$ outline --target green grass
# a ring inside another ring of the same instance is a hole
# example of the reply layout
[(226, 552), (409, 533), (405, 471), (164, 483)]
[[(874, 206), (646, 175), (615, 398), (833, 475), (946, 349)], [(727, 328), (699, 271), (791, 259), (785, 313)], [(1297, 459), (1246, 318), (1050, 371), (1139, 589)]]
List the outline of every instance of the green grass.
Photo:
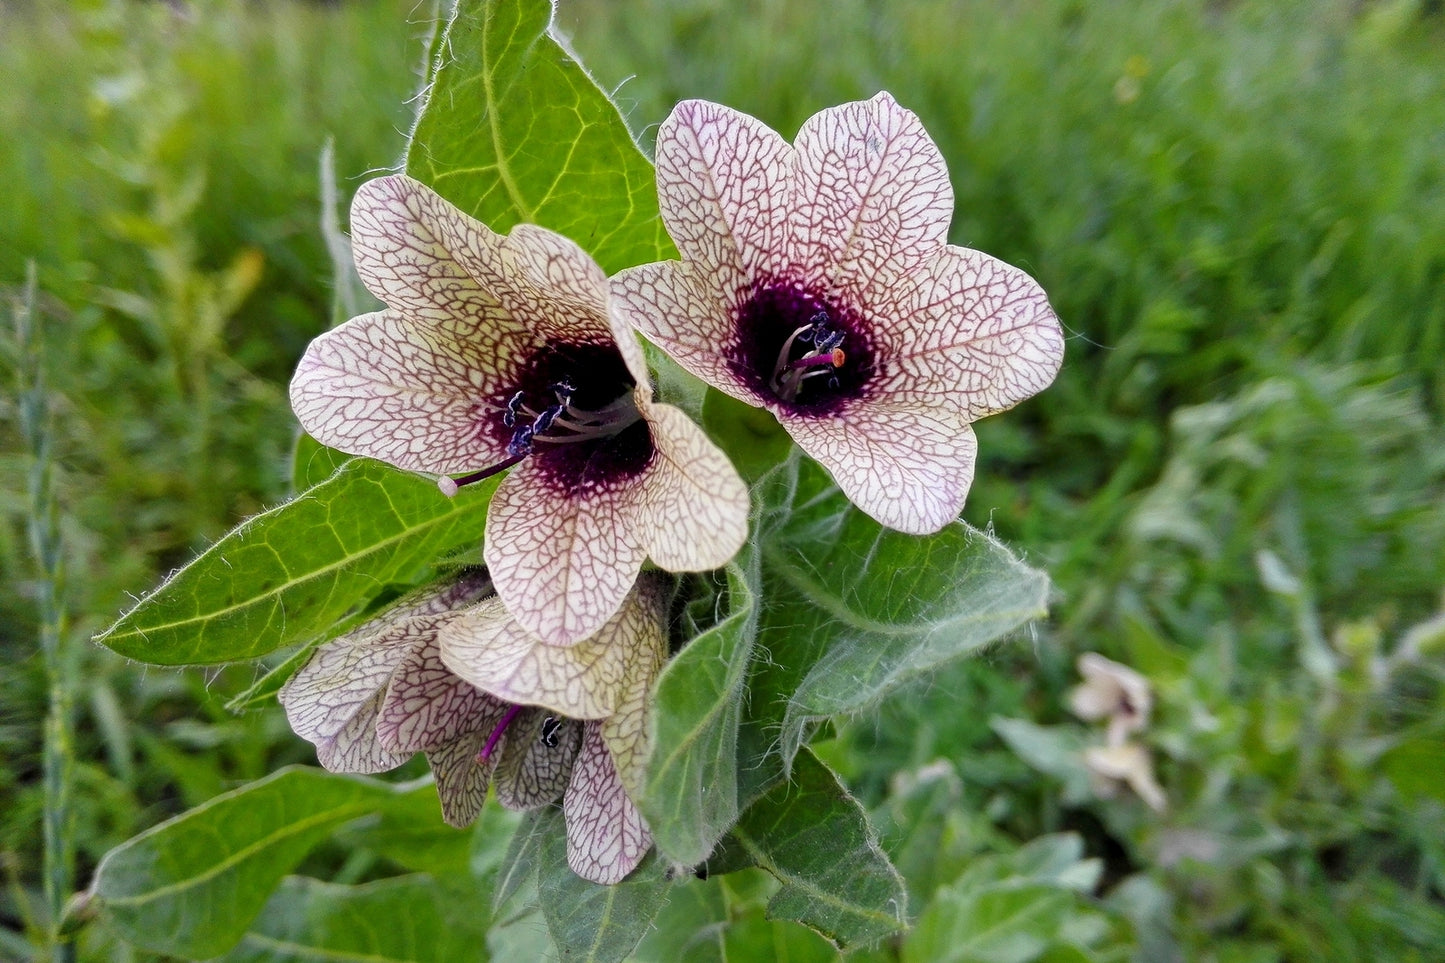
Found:
[[(1076, 829), (1109, 865), (1110, 909), (1129, 918), (1136, 939), (1202, 959), (1426, 959), (1444, 935), (1445, 857), (1437, 841), (1442, 789), (1409, 760), (1445, 758), (1441, 647), (1396, 656), (1411, 629), (1440, 609), (1445, 566), (1445, 19), (1428, 3), (962, 0), (909, 3), (680, 0), (563, 0), (558, 22), (646, 140), (677, 98), (713, 98), (759, 116), (788, 136), (816, 109), (886, 89), (921, 116), (947, 155), (957, 200), (952, 238), (1022, 265), (1042, 281), (1071, 334), (1064, 372), (1048, 393), (979, 427), (983, 459), (967, 511), (1054, 574), (1060, 595), (1034, 646), (1015, 644), (939, 677), (840, 733), (827, 749), (904, 848), (912, 799), (892, 777), (944, 757), (962, 782), (944, 822), (958, 860), (1060, 829)], [(0, 288), (19, 288), (27, 260), (37, 262), (56, 399), (58, 476), (75, 638), (97, 631), (138, 593), (236, 520), (283, 495), (292, 423), (283, 395), (292, 362), (330, 318), (329, 266), (319, 229), (318, 154), (333, 137), (342, 194), (401, 154), (427, 13), (402, 0), (334, 4), (201, 2), (182, 19), (167, 4), (0, 4), (0, 125), (0, 175), (13, 189), (0, 210)], [(218, 706), (253, 675), (150, 673), (90, 649), (83, 658), (77, 834), (82, 875), (109, 846), (171, 813), (306, 754), (274, 710), (233, 719)], [(0, 845), (15, 883), (0, 894), (0, 922), (18, 929), (39, 880), (37, 781), (43, 694), (24, 540), (24, 463), (9, 403), (0, 430), (0, 563)], [(1076, 654), (1101, 650), (1149, 674), (1160, 705), (1149, 737), (1172, 807), (1157, 819), (1135, 804), (1060, 797), (1065, 777), (1026, 764), (988, 724), (991, 716), (1031, 720), (1060, 739), (1085, 732), (1062, 708)], [(925, 899), (946, 862), (901, 859)], [(1229, 858), (1175, 860), (1181, 839), (1219, 843)]]

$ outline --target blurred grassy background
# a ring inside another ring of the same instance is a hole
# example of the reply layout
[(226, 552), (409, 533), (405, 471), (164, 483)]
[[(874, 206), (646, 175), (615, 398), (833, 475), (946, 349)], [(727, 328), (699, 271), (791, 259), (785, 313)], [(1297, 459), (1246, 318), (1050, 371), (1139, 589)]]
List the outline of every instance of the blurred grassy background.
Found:
[[(1071, 334), (1064, 373), (1045, 395), (979, 427), (983, 457), (967, 513), (1051, 571), (1060, 588), (1053, 618), (1033, 639), (956, 668), (837, 733), (825, 748), (876, 812), (922, 912), (946, 904), (957, 866), (1057, 829), (1076, 829), (1108, 866), (1106, 902), (1153, 959), (1436, 959), (1445, 939), (1445, 720), (1440, 613), (1445, 573), (1445, 20), (1435, 2), (1008, 1), (562, 0), (558, 24), (646, 141), (677, 98), (713, 98), (759, 116), (788, 136), (818, 108), (887, 89), (920, 115), (947, 155), (958, 204), (951, 238), (1025, 267), (1043, 283)], [(406, 0), (358, 0), (331, 5), (213, 0), (181, 6), (90, 0), (0, 4), (0, 175), (11, 188), (0, 210), (0, 287), (18, 289), (28, 260), (36, 262), (53, 388), (72, 633), (96, 632), (138, 593), (243, 516), (284, 496), (291, 423), (283, 384), (306, 341), (331, 323), (330, 267), (320, 227), (319, 154), (332, 139), (341, 195), (400, 156), (430, 13)], [(181, 674), (141, 669), (88, 649), (80, 697), (79, 838), (83, 874), (107, 848), (182, 807), (307, 754), (274, 711), (232, 718), (219, 705), (252, 671)], [(0, 849), (11, 885), (0, 898), (0, 923), (25, 927), (37, 871), (39, 725), (44, 698), (23, 529), (25, 468), (7, 395), (1, 456)], [(1063, 710), (1075, 655), (1099, 650), (1149, 675), (1159, 708), (1145, 736), (1171, 804), (1158, 816), (1130, 797), (1101, 798), (1079, 781), (1079, 746), (1093, 736)], [(924, 822), (942, 834), (925, 847), (915, 834)]]

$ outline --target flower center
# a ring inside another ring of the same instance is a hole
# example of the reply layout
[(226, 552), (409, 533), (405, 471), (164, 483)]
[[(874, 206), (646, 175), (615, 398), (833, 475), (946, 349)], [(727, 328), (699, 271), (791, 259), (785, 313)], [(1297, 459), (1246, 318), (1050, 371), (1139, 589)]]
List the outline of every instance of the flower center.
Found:
[(825, 300), (790, 284), (771, 284), (759, 288), (738, 311), (737, 340), (729, 352), (730, 367), (756, 392), (774, 398), (782, 407), (798, 414), (827, 414), (844, 402), (859, 396), (873, 370), (871, 345), (849, 313)]
[(502, 461), (460, 478), (442, 477), (437, 483), (446, 495), (514, 466), (530, 456), (545, 463), (550, 477), (568, 491), (603, 480), (610, 475), (629, 475), (643, 467), (652, 456), (651, 437), (633, 398), (634, 383), (619, 352), (612, 346), (583, 344), (579, 345), (549, 345), (531, 359), (518, 376), (518, 383), (496, 401), (479, 403), (480, 429), (498, 439), (508, 454)]

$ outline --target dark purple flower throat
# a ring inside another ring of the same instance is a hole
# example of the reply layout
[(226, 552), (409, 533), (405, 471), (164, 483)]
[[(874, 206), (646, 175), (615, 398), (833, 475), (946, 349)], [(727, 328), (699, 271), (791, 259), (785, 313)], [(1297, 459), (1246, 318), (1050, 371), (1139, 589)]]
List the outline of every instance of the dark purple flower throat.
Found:
[(612, 344), (558, 342), (545, 345), (520, 369), (515, 384), (500, 397), (477, 404), (480, 432), (490, 435), (508, 452), (505, 460), (459, 479), (441, 478), (439, 485), (450, 495), (460, 486), (476, 482), (513, 466), (530, 456), (537, 459), (550, 481), (567, 495), (633, 478), (649, 465), (654, 452), (650, 430), (633, 400), (635, 382), (620, 352)]
[(819, 415), (831, 413), (844, 403), (861, 396), (874, 369), (872, 345), (850, 312), (791, 284), (771, 283), (759, 286), (739, 310), (736, 340), (729, 352), (729, 366), (742, 381), (760, 395), (774, 399), (794, 414)]

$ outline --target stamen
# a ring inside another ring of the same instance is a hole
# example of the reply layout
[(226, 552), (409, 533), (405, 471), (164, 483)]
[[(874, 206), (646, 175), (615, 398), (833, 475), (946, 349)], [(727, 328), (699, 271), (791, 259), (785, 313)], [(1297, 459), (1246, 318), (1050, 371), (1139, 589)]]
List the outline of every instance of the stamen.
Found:
[(512, 705), (494, 729), (484, 746), (476, 757), (476, 762), (483, 764), (489, 762), (490, 758), (507, 727), (524, 708), (520, 705)]
[(519, 390), (510, 398), (507, 404), (506, 409), (502, 416), (502, 421), (505, 427), (511, 428), (515, 427), (518, 413), (522, 406), (524, 398), (524, 392)]
[(531, 453), (534, 433), (532, 426), (525, 425), (517, 428), (510, 441), (508, 447), (509, 454), (518, 459)]
[(846, 356), (841, 348), (834, 347), (824, 353), (804, 357), (792, 362), (788, 365), (788, 369), (796, 369), (828, 365), (834, 368), (841, 368), (845, 362)]
[(443, 475), (437, 479), (438, 488), (448, 497), (453, 497), (461, 487), (478, 482), (518, 464), (526, 454), (513, 456), (493, 466), (466, 475), (456, 479)]
[(546, 409), (537, 416), (531, 427), (533, 436), (542, 434), (551, 428), (554, 422), (564, 409), (564, 404), (558, 404)]
[(558, 734), (562, 725), (562, 720), (552, 716), (548, 716), (542, 721), (540, 741), (548, 748), (556, 748), (559, 743)]

